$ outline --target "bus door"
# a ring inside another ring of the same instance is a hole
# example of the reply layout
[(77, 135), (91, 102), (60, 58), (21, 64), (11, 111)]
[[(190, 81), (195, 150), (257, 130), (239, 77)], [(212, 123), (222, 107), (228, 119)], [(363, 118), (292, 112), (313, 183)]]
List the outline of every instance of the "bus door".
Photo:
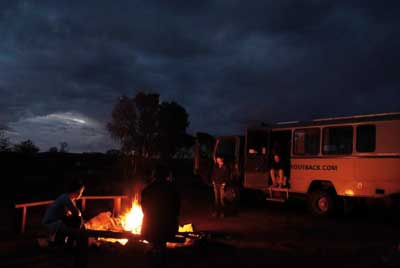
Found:
[(202, 133), (198, 132), (200, 133), (196, 133), (196, 136), (194, 150), (194, 174), (200, 177), (200, 178), (205, 184), (210, 185), (211, 183), (210, 178), (214, 160), (213, 161), (213, 156), (215, 144), (215, 138), (207, 133)]
[(290, 180), (290, 174), (291, 148), (292, 134), (291, 130), (281, 130), (279, 131), (273, 131), (270, 136), (270, 145), (269, 149), (270, 153), (270, 164), (273, 160), (274, 154), (278, 154), (280, 156), (280, 160), (282, 163), (284, 171), (284, 174), (288, 181), (287, 180), (288, 184)]
[(254, 189), (265, 189), (268, 185), (269, 176), (268, 169), (268, 156), (269, 152), (267, 150), (269, 147), (269, 142), (270, 130), (261, 128), (257, 129), (248, 129), (246, 135), (245, 158), (245, 166), (244, 187)]

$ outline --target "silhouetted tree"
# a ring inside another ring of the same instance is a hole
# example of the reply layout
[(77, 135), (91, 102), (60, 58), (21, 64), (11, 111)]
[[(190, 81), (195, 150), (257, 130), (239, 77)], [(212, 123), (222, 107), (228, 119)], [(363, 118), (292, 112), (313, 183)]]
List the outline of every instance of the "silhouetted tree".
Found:
[(5, 134), (3, 130), (0, 130), (0, 152), (6, 152), (11, 151), (11, 144), (9, 140), (5, 135)]
[(59, 151), (60, 153), (64, 153), (68, 152), (68, 143), (66, 142), (61, 142), (60, 145)]
[(54, 147), (49, 148), (49, 151), (47, 152), (52, 153), (58, 153), (58, 148), (54, 146)]
[(139, 143), (137, 150), (142, 156), (147, 157), (157, 153), (155, 146), (156, 145), (157, 131), (158, 116), (159, 108), (159, 94), (147, 94), (140, 91), (134, 98), (134, 103), (136, 108), (137, 118), (137, 134), (136, 139)]
[(183, 140), (183, 147), (179, 148), (177, 152), (175, 153), (174, 157), (178, 159), (180, 159), (193, 158), (194, 150), (193, 145), (194, 147), (195, 141), (195, 137), (191, 135), (186, 135)]
[(135, 105), (134, 100), (129, 98), (125, 96), (121, 96), (118, 101), (113, 108), (111, 122), (107, 123), (107, 128), (112, 138), (119, 141), (121, 145), (121, 150), (124, 152), (129, 152), (135, 149), (140, 144), (134, 139), (138, 136), (137, 129), (137, 114)]
[(140, 91), (133, 99), (125, 96), (121, 97), (114, 107), (112, 113), (112, 120), (107, 124), (107, 128), (114, 139), (118, 140), (121, 144), (121, 150), (126, 153), (134, 151), (138, 154), (147, 157), (153, 153), (154, 141), (154, 137), (156, 130), (156, 117), (158, 112), (159, 94), (146, 94)]
[(115, 156), (117, 156), (121, 154), (121, 151), (116, 149), (111, 149), (106, 151), (106, 155)]
[(160, 106), (158, 121), (158, 138), (157, 140), (158, 150), (163, 158), (170, 158), (176, 154), (179, 149), (183, 147), (187, 147), (188, 135), (186, 132), (186, 128), (187, 128), (189, 124), (188, 119), (188, 115), (185, 109), (181, 106), (175, 102), (163, 102)]
[(113, 108), (111, 121), (106, 125), (112, 137), (120, 142), (122, 151), (126, 153), (134, 151), (141, 156), (148, 157), (152, 156), (169, 157), (173, 156), (181, 147), (185, 145), (186, 129), (189, 124), (188, 119), (188, 115), (185, 109), (175, 102), (166, 102), (160, 103), (158, 94), (147, 94), (140, 91), (135, 97), (131, 98), (124, 96), (120, 98)]
[(15, 144), (13, 148), (13, 151), (20, 153), (27, 154), (34, 154), (39, 152), (39, 148), (30, 140), (28, 138), (28, 140), (20, 142), (19, 144)]

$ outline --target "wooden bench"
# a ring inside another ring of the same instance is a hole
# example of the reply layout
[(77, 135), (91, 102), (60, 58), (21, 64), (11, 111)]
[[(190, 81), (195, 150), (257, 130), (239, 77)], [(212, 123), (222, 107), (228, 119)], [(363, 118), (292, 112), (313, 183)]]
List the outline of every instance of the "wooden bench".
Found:
[[(81, 208), (83, 212), (86, 208), (87, 199), (88, 200), (113, 200), (114, 202), (113, 213), (114, 215), (118, 215), (121, 211), (122, 198), (123, 199), (127, 199), (130, 197), (123, 195), (120, 195), (116, 196), (84, 196), (80, 198), (81, 202)], [(51, 204), (54, 201), (52, 200), (48, 201), (44, 201), (34, 202), (28, 203), (18, 204), (14, 207), (17, 209), (22, 209), (22, 211), (21, 233), (25, 232), (26, 228), (28, 209), (30, 207), (42, 206)]]

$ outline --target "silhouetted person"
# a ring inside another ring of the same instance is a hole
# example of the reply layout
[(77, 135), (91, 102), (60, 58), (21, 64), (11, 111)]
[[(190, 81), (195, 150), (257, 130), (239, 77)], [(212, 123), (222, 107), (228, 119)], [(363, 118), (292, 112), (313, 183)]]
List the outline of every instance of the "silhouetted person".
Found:
[(81, 211), (76, 205), (76, 201), (81, 197), (85, 188), (82, 182), (75, 179), (68, 187), (67, 192), (60, 195), (47, 209), (42, 221), (49, 231), (50, 238), (55, 244), (73, 247), (75, 243), (77, 245), (74, 247), (75, 259), (75, 267), (87, 267), (88, 241), (88, 237), (83, 222)]
[(225, 204), (224, 200), (226, 184), (231, 181), (231, 176), (232, 176), (230, 168), (226, 165), (224, 159), (221, 157), (217, 157), (213, 168), (211, 177), (214, 191), (214, 200), (215, 210), (214, 215), (218, 217), (224, 217), (225, 209)]
[(153, 267), (164, 267), (166, 263), (166, 242), (173, 239), (178, 231), (179, 225), (180, 197), (174, 185), (174, 184), (168, 181), (169, 171), (165, 166), (159, 165), (154, 169), (152, 176), (154, 178), (152, 183), (141, 192), (141, 203), (144, 216), (142, 227), (142, 236), (151, 243), (152, 249), (149, 255), (149, 261)]

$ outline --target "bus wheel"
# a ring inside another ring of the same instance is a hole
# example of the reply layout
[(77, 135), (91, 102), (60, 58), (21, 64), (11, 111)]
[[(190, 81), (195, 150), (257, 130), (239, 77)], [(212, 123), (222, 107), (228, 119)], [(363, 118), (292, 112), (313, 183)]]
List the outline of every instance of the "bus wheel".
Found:
[(334, 198), (332, 194), (326, 191), (321, 190), (317, 190), (313, 192), (312, 192), (309, 198), (309, 208), (312, 214), (316, 216), (327, 216), (332, 214), (334, 210)]

